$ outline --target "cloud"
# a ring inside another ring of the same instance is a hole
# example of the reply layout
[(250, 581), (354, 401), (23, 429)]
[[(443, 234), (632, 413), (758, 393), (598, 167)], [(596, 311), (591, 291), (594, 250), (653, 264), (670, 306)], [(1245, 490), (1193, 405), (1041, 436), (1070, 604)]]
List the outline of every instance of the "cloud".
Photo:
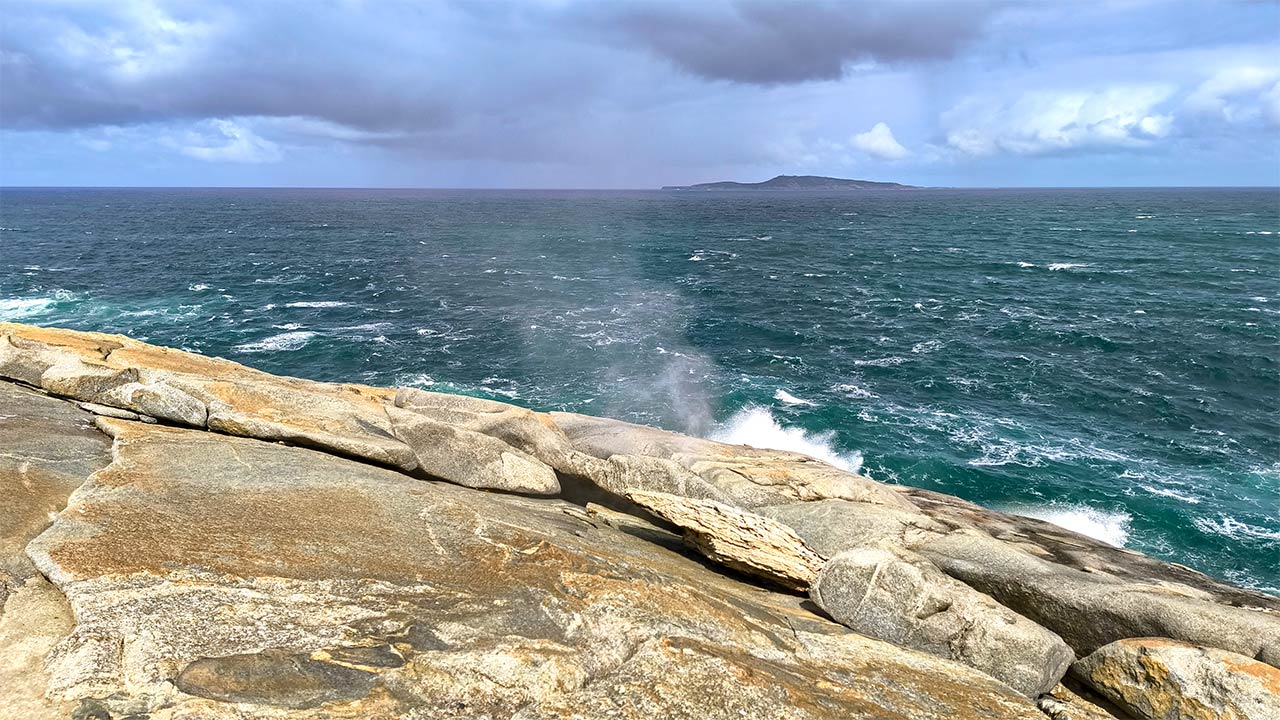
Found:
[(243, 124), (223, 118), (210, 121), (211, 131), (206, 137), (191, 133), (180, 149), (184, 155), (208, 162), (262, 163), (277, 162), (282, 158), (282, 152), (277, 144), (259, 137)]
[(1220, 70), (1200, 84), (1186, 99), (1185, 106), (1191, 113), (1230, 124), (1246, 124), (1260, 121), (1275, 126), (1280, 126), (1280, 67), (1236, 66)]
[(1005, 3), (978, 1), (960, 3), (945, 1), (887, 2), (883, 0), (796, 2), (757, 0), (706, 0), (695, 3), (679, 2), (597, 3), (579, 14), (592, 24), (627, 42), (643, 47), (686, 71), (705, 78), (763, 85), (839, 79), (850, 62), (890, 63), (949, 59), (981, 35), (985, 21)]
[(1088, 91), (1031, 91), (1011, 101), (970, 98), (942, 116), (947, 145), (967, 155), (980, 156), (998, 154), (1033, 155), (1069, 151), (1143, 147), (1171, 133), (1173, 116), (1162, 109), (1176, 89), (1166, 85), (1135, 85)]
[(908, 154), (908, 150), (897, 141), (888, 125), (883, 122), (879, 122), (868, 131), (853, 136), (850, 142), (854, 148), (872, 156), (887, 160), (895, 160), (905, 158)]

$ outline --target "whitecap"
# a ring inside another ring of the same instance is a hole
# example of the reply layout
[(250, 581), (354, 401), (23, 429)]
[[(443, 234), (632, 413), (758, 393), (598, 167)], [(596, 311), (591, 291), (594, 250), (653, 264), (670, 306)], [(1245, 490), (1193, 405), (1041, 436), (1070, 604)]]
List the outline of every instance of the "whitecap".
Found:
[(699, 262), (705, 260), (705, 257), (703, 255), (695, 253), (688, 258), (689, 261)]
[(329, 308), (345, 306), (350, 303), (342, 301), (301, 301), (288, 303), (284, 307), (295, 308)]
[(201, 283), (194, 283), (189, 285), (188, 290), (194, 292), (198, 292), (210, 289), (209, 285)]
[(1172, 498), (1190, 504), (1198, 504), (1202, 502), (1200, 498), (1190, 495), (1183, 494), (1167, 488), (1142, 484), (1139, 487), (1154, 495)]
[(401, 375), (396, 377), (396, 385), (410, 387), (427, 387), (434, 386), (437, 382), (429, 375), (422, 372), (417, 374)]
[(286, 351), (298, 350), (307, 344), (317, 333), (309, 331), (291, 331), (269, 337), (261, 341), (246, 343), (235, 346), (236, 350), (247, 353)]
[(56, 301), (51, 298), (9, 298), (0, 300), (0, 320), (14, 320), (26, 318), (42, 314), (49, 311)]
[(801, 428), (787, 428), (778, 423), (769, 410), (758, 406), (747, 406), (736, 413), (711, 434), (711, 439), (726, 443), (746, 445), (754, 447), (796, 452), (813, 457), (852, 473), (860, 472), (863, 460), (861, 453), (844, 453), (839, 451), (835, 444), (834, 432), (811, 433)]
[(1016, 263), (1019, 267), (1026, 268), (1032, 268), (1037, 266), (1032, 263), (1021, 261)]
[(1083, 263), (1052, 263), (1047, 266), (1049, 270), (1054, 271), (1066, 270), (1080, 268), (1091, 267), (1093, 264)]
[(1009, 513), (1043, 520), (1116, 547), (1124, 547), (1129, 537), (1132, 517), (1129, 513), (1121, 511), (1109, 512), (1083, 505), (1051, 504), (1044, 506), (1017, 506), (1004, 509)]
[(875, 394), (868, 390), (852, 383), (846, 383), (833, 386), (831, 390), (845, 395), (851, 398), (860, 399), (869, 399), (877, 397)]
[(1203, 517), (1193, 518), (1193, 524), (1202, 532), (1218, 535), (1236, 540), (1244, 538), (1263, 540), (1274, 542), (1280, 542), (1280, 530), (1267, 529), (1248, 524), (1228, 515), (1219, 515), (1218, 519)]
[(854, 360), (854, 365), (859, 366), (887, 367), (899, 365), (906, 361), (905, 359), (897, 356), (882, 358), (871, 360), (861, 360), (863, 359)]
[(817, 404), (811, 401), (802, 399), (795, 396), (782, 389), (778, 389), (774, 395), (775, 399), (784, 403), (794, 405), (807, 405), (812, 406)]

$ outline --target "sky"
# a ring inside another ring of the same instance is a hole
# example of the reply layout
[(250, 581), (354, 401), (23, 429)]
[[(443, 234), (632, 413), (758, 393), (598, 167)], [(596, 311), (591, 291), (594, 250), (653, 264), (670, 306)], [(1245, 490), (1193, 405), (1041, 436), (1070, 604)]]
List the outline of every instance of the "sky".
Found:
[(0, 185), (546, 188), (643, 188), (719, 180), (760, 181), (778, 174), (813, 174), (938, 186), (1039, 186), (1280, 185), (1280, 2), (1127, 0), (1024, 2), (1014, 0), (812, 1), (529, 0), (522, 2), (139, 0), (0, 0)]

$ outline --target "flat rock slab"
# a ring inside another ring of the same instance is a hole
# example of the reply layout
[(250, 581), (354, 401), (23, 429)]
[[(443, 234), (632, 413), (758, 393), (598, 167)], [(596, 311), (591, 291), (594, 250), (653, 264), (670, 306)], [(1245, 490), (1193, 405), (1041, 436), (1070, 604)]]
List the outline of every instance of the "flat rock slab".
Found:
[(900, 718), (1043, 718), (1026, 698), (961, 665), (859, 636), (800, 607), (801, 598), (734, 580), (679, 550), (680, 539), (642, 522), (612, 523), (565, 502), (489, 494), (428, 481), (306, 449), (189, 430), (103, 418), (97, 423), (114, 437), (115, 460), (76, 491), (53, 525), (29, 545), (28, 554), (71, 603), (76, 625), (47, 652), (45, 701), (111, 713), (190, 719), (265, 717), (438, 718), (645, 717)]
[(19, 586), (34, 573), (24, 554), (25, 546), (51, 523), (53, 517), (65, 507), (68, 496), (94, 472), (111, 461), (110, 439), (92, 426), (93, 415), (56, 398), (9, 383), (0, 382), (0, 613), (9, 588)]
[(1109, 644), (1073, 665), (1072, 674), (1127, 712), (1144, 720), (1273, 720), (1280, 717), (1280, 670), (1237, 654), (1213, 648), (1204, 648), (1160, 638), (1131, 638)]

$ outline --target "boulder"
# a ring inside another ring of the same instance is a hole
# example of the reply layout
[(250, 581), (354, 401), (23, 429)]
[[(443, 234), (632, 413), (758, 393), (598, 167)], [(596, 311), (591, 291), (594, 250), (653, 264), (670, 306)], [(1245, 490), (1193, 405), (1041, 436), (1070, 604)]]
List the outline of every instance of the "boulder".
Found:
[(1160, 638), (1128, 638), (1107, 645), (1073, 665), (1072, 674), (1127, 712), (1144, 720), (1273, 720), (1280, 717), (1280, 670), (1238, 654), (1214, 648), (1206, 648)]
[(995, 601), (946, 576), (926, 560), (903, 549), (865, 549), (846, 551), (827, 562), (810, 592), (813, 601), (836, 620), (865, 635), (967, 664), (1001, 681), (1031, 698), (1054, 688), (1074, 659), (1074, 653), (1057, 635), (999, 605)]
[[(834, 500), (759, 508), (757, 512), (789, 526), (820, 554), (830, 557), (842, 551), (870, 547), (903, 547), (928, 559), (942, 571), (1062, 637), (1079, 657), (1126, 636), (1162, 636), (1236, 652), (1280, 666), (1280, 614), (1276, 599), (1239, 588), (1230, 589), (1193, 572), (1113, 548), (1103, 548), (1101, 542), (1052, 526), (1044, 529), (1000, 513), (963, 517), (931, 508), (929, 513)], [(1087, 556), (1107, 559), (1094, 565), (1082, 562)], [(988, 525), (1001, 536), (993, 537), (981, 525)], [(1009, 533), (1010, 526), (1022, 527), (1025, 532)], [(1078, 549), (1067, 551), (1068, 542)]]
[[(90, 475), (49, 528), (29, 544), (26, 551), (68, 610), (23, 657), (45, 651), (41, 670), (24, 675), (25, 688), (0, 683), (0, 708), (19, 696), (39, 706), (29, 717), (144, 716), (172, 719), (287, 718), (538, 718), (587, 716), (836, 718), (841, 717), (1038, 718), (1035, 707), (1010, 689), (962, 665), (860, 636), (803, 608), (802, 598), (735, 580), (682, 551), (680, 539), (635, 517), (618, 524), (559, 500), (482, 493), (303, 448), (180, 428), (101, 418), (96, 423), (113, 438), (113, 463)], [(22, 637), (6, 633), (0, 618), (1, 669)]]
[(646, 510), (682, 528), (689, 543), (707, 557), (727, 567), (764, 578), (790, 589), (805, 591), (811, 585), (823, 563), (823, 559), (815, 553), (788, 527), (770, 519), (711, 500), (694, 499), (665, 493), (631, 492), (627, 497)]

